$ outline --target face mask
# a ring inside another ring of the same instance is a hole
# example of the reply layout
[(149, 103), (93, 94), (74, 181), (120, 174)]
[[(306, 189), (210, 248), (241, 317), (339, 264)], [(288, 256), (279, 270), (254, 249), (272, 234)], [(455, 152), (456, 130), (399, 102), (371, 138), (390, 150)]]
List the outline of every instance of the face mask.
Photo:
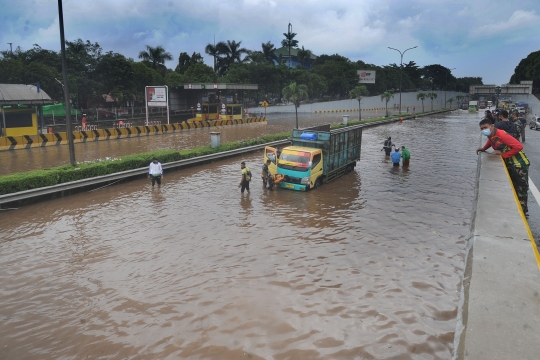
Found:
[(491, 135), (491, 130), (489, 129), (484, 129), (481, 131), (482, 135), (487, 136)]

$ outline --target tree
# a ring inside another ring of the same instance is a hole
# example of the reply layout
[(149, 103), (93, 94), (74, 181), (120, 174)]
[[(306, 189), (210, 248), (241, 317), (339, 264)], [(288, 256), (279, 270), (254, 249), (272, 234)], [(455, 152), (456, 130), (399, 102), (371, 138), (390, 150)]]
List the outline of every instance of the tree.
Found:
[(298, 115), (297, 110), (300, 105), (301, 100), (302, 100), (308, 96), (308, 91), (306, 85), (299, 85), (295, 82), (293, 82), (287, 86), (283, 90), (283, 95), (286, 100), (291, 102), (295, 105), (296, 123), (296, 129), (300, 128), (299, 127), (298, 120)]
[(390, 100), (390, 99), (394, 97), (393, 92), (391, 91), (385, 91), (384, 93), (380, 95), (382, 101), (384, 100), (386, 103), (386, 117), (388, 117), (388, 103)]
[(184, 75), (186, 76), (187, 81), (204, 83), (209, 82), (214, 82), (217, 80), (216, 75), (213, 71), (212, 68), (205, 64), (196, 63), (189, 66), (189, 68), (185, 71)]
[(155, 70), (158, 65), (164, 65), (165, 61), (173, 59), (172, 55), (168, 52), (160, 45), (156, 47), (152, 47), (146, 44), (146, 50), (140, 52), (138, 58), (148, 61), (152, 64), (152, 68)]
[(348, 99), (348, 92), (357, 85), (359, 80), (355, 65), (346, 58), (329, 60), (322, 62), (318, 62), (318, 57), (313, 66), (312, 71), (317, 74), (322, 76), (325, 79), (328, 86), (328, 92), (335, 96), (341, 96), (345, 95)]
[(437, 93), (433, 92), (430, 92), (425, 95), (431, 99), (431, 111), (433, 111), (433, 101), (436, 97), (437, 99)]
[(418, 101), (419, 98), (422, 102), (422, 112), (425, 112), (424, 107), (424, 101), (427, 96), (427, 94), (423, 92), (419, 92), (419, 94), (418, 92), (416, 97)]
[(369, 95), (369, 91), (367, 89), (365, 85), (359, 85), (352, 89), (350, 93), (350, 99), (354, 98), (358, 100), (359, 106), (359, 121), (361, 121), (361, 101), (363, 97)]
[(533, 80), (533, 88), (536, 89), (540, 88), (540, 51), (536, 51), (529, 54), (526, 58), (522, 59), (516, 67), (513, 74), (510, 79), (510, 84), (519, 84), (523, 80)]
[(449, 103), (450, 103), (450, 109), (452, 109), (452, 103), (454, 100), (455, 99), (451, 98), (446, 101)]
[(217, 72), (217, 58), (219, 54), (219, 49), (218, 45), (208, 44), (205, 48), (205, 53), (213, 57), (214, 59), (214, 71)]
[(192, 56), (190, 56), (186, 52), (182, 52), (179, 56), (179, 62), (175, 70), (176, 72), (180, 74), (184, 74), (185, 72), (191, 65), (199, 63), (203, 64), (204, 62), (202, 57), (200, 53), (193, 52)]
[(237, 42), (233, 40), (234, 41), (227, 40), (227, 42), (220, 42), (215, 46), (218, 53), (217, 63), (216, 66), (219, 74), (224, 75), (232, 64), (241, 63), (242, 61), (241, 56), (248, 53), (248, 50), (244, 48), (241, 48), (242, 41)]
[(265, 59), (273, 64), (276, 62), (278, 62), (278, 58), (275, 52), (276, 50), (275, 46), (269, 41), (265, 43), (262, 43), (262, 54)]
[(303, 67), (306, 67), (306, 61), (310, 62), (312, 53), (310, 50), (306, 49), (305, 50), (303, 45), (302, 48), (297, 50), (297, 57), (300, 62), (301, 62)]
[(462, 106), (462, 101), (465, 97), (466, 96), (458, 95), (456, 96), (456, 100), (459, 108), (460, 107)]

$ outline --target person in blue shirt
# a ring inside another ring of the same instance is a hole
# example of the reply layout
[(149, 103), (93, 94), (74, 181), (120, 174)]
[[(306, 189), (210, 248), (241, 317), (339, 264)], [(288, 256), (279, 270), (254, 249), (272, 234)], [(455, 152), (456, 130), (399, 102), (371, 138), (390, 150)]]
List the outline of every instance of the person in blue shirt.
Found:
[(394, 167), (399, 167), (400, 163), (401, 155), (397, 146), (392, 154), (391, 152), (391, 159)]

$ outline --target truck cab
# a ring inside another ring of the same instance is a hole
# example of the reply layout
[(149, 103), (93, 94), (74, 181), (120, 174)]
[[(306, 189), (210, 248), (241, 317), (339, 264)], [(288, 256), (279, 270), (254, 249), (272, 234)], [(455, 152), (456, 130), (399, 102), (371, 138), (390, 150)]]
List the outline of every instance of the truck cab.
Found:
[(280, 187), (296, 190), (305, 191), (322, 185), (323, 165), (323, 157), (322, 150), (298, 146), (291, 146), (283, 149), (278, 156), (277, 149), (270, 147), (265, 147), (265, 164), (268, 158), (271, 160), (269, 170), (272, 175), (280, 174), (284, 176), (284, 181), (280, 183)]

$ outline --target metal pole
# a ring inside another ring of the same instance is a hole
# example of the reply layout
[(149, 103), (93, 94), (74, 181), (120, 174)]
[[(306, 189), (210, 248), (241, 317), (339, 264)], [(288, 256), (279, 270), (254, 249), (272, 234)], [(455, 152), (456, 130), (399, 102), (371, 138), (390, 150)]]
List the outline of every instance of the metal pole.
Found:
[(291, 55), (291, 40), (290, 36), (292, 31), (292, 25), (290, 22), (288, 26), (288, 31), (289, 37), (288, 41), (289, 59), (289, 67), (291, 71), (292, 62)]
[(69, 100), (69, 88), (68, 84), (67, 71), (65, 49), (64, 25), (63, 20), (62, 0), (58, 0), (59, 23), (60, 31), (61, 50), (62, 70), (64, 86), (64, 96), (66, 112), (66, 124), (68, 140), (68, 145), (70, 157), (70, 162), (72, 166), (76, 166), (73, 137), (71, 119), (71, 112)]
[(388, 47), (390, 49), (395, 50), (399, 52), (401, 56), (400, 67), (400, 97), (399, 114), (401, 114), (401, 110), (402, 104), (401, 100), (402, 86), (402, 65), (403, 57), (406, 52), (407, 51), (418, 47), (416, 45), (415, 47), (409, 48), (402, 52), (399, 50), (394, 48)]
[(446, 75), (445, 94), (445, 101), (444, 106), (446, 106), (446, 100), (447, 84), (447, 79), (448, 71), (449, 73), (452, 69), (453, 70), (457, 68), (453, 68), (451, 69), (447, 69)]
[(5, 110), (3, 106), (2, 107), (2, 111), (3, 125), (2, 134), (0, 134), (0, 135), (7, 136), (6, 122), (5, 119)]

